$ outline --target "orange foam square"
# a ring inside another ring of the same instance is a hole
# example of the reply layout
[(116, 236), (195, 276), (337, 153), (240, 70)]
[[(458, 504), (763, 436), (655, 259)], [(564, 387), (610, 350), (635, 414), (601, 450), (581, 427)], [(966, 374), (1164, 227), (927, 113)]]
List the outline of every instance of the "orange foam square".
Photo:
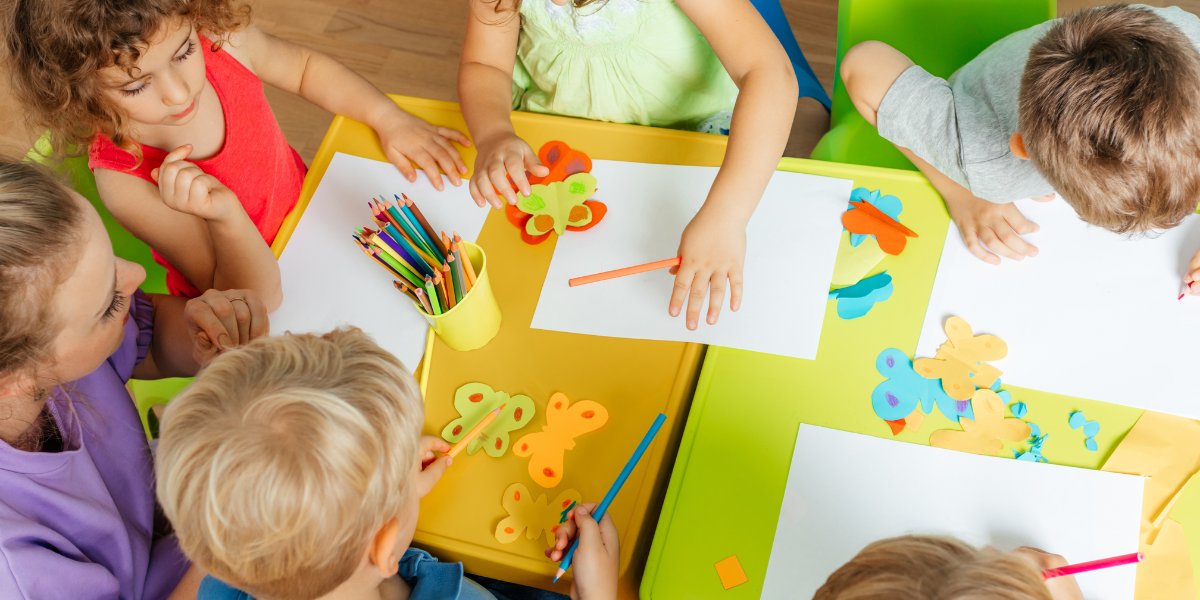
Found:
[(714, 564), (718, 575), (725, 590), (747, 582), (748, 578), (744, 572), (736, 556), (735, 554)]

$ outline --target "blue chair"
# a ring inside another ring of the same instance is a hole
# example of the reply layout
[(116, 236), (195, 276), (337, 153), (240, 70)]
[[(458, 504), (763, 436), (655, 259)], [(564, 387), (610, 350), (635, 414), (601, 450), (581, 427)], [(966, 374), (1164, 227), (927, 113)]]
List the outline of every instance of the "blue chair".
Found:
[(820, 101), (827, 111), (831, 110), (831, 99), (823, 87), (819, 82), (803, 54), (785, 16), (779, 0), (750, 0), (772, 30), (787, 53), (792, 63), (797, 79), (799, 90), (799, 97), (810, 97)]

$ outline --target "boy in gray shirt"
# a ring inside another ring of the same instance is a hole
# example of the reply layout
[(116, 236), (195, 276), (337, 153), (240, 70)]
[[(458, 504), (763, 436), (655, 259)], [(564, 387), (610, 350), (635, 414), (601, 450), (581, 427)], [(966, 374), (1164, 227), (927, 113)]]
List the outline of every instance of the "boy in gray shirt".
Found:
[[(864, 42), (849, 50), (842, 61), (841, 76), (853, 103), (866, 120), (913, 161), (939, 191), (971, 251), (982, 260), (999, 265), (998, 254), (1018, 261), (1038, 250), (1019, 236), (1038, 230), (1010, 202), (1024, 198), (1052, 201), (1056, 191), (1086, 222), (1123, 234), (1174, 227), (1195, 210), (1200, 199), (1200, 52), (1200, 19), (1180, 9), (1118, 5), (1084, 10), (1010, 35), (992, 45), (946, 80), (932, 76), (895, 49), (880, 42)], [(1189, 278), (1200, 277), (1200, 252), (1196, 253)]]

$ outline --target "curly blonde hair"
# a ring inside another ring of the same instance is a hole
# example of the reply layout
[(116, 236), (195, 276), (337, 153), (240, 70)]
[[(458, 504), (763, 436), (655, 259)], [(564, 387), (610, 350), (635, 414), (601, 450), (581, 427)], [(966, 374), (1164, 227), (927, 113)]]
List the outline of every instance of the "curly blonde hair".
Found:
[(52, 154), (59, 158), (84, 151), (98, 135), (108, 135), (117, 146), (138, 155), (135, 144), (128, 138), (128, 115), (109, 97), (99, 71), (117, 65), (134, 77), (138, 59), (164, 25), (181, 16), (213, 41), (212, 51), (219, 49), (226, 34), (248, 25), (251, 9), (240, 0), (0, 0), (11, 87), (34, 129), (49, 129)]

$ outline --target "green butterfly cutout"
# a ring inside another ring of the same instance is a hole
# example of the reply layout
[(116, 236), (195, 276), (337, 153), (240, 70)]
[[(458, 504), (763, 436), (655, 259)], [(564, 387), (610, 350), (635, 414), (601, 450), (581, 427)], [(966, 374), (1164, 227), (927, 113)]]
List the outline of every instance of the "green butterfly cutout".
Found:
[(468, 383), (459, 388), (455, 393), (454, 406), (461, 416), (447, 425), (442, 432), (440, 437), (452, 444), (458, 442), (488, 414), (503, 404), (507, 405), (500, 415), (473, 440), (467, 445), (467, 455), (473, 455), (482, 447), (489, 456), (496, 457), (502, 456), (508, 448), (510, 433), (524, 427), (534, 416), (536, 409), (532, 399), (523, 395), (513, 396), (493, 390), (490, 386), (480, 383)]
[(532, 185), (530, 195), (521, 199), (517, 204), (518, 209), (533, 216), (526, 223), (526, 232), (531, 235), (542, 235), (552, 230), (562, 236), (568, 226), (579, 227), (589, 224), (593, 217), (591, 208), (583, 203), (596, 191), (597, 179), (589, 173), (575, 173), (562, 182)]

